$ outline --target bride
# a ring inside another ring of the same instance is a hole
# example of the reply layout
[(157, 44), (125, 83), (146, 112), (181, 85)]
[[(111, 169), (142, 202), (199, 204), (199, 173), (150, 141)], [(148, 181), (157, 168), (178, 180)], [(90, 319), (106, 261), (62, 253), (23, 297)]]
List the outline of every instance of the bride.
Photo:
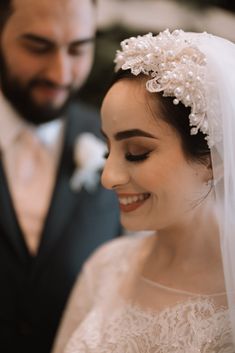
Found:
[(207, 34), (188, 33), (178, 30), (171, 33), (167, 30), (156, 36), (149, 34), (124, 40), (115, 58), (117, 73), (113, 84), (104, 98), (102, 109), (102, 129), (108, 145), (107, 159), (102, 176), (103, 185), (116, 193), (119, 200), (121, 221), (124, 227), (132, 231), (148, 231), (125, 236), (105, 244), (94, 253), (86, 263), (70, 298), (54, 347), (53, 353), (214, 353), (234, 353), (235, 323), (235, 147), (235, 45), (224, 39)]

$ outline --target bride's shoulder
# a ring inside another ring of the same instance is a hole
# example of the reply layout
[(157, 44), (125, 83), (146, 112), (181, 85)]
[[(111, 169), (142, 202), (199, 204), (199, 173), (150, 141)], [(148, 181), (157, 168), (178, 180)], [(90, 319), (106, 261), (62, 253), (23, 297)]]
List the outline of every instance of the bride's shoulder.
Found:
[(129, 273), (131, 263), (133, 258), (138, 258), (139, 250), (142, 246), (142, 243), (145, 242), (146, 235), (141, 232), (140, 234), (128, 234), (107, 242), (99, 247), (95, 251), (88, 259), (85, 263), (80, 277), (85, 281), (92, 290), (89, 291), (95, 294), (95, 300), (99, 300), (99, 298), (103, 298), (116, 286), (125, 275)]
[(132, 233), (124, 235), (109, 241), (97, 248), (87, 261), (85, 265), (86, 267), (107, 266), (111, 266), (111, 268), (113, 263), (116, 267), (126, 262), (130, 258), (133, 253), (134, 255), (138, 248), (145, 239), (150, 233), (141, 232), (137, 233)]

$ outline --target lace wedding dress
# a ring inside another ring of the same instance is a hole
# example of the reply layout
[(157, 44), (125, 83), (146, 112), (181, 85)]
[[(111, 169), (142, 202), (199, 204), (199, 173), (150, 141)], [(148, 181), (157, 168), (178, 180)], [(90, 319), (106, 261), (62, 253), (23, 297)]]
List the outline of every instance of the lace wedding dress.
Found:
[(135, 263), (138, 269), (138, 259), (143, 257), (145, 243), (148, 237), (144, 236), (127, 236), (114, 241), (101, 247), (86, 264), (72, 295), (54, 348), (53, 353), (190, 353), (234, 353), (235, 349), (232, 343), (232, 336), (226, 303), (226, 293), (219, 293), (207, 295), (197, 294), (167, 287), (159, 283), (155, 283), (141, 276), (129, 272), (130, 264), (132, 269)]

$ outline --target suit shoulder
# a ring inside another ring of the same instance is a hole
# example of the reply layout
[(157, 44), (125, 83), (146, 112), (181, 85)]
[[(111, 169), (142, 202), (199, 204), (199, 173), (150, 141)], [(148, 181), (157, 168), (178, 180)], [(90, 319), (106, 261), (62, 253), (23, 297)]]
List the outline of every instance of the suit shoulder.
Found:
[(102, 136), (100, 130), (101, 126), (100, 115), (98, 109), (80, 102), (74, 102), (69, 105), (66, 116), (68, 124), (69, 137), (72, 141), (80, 134), (85, 132), (89, 132), (93, 134), (102, 139)]
[(78, 124), (81, 120), (88, 123), (90, 122), (95, 123), (93, 122), (99, 123), (100, 121), (100, 115), (99, 110), (92, 106), (90, 106), (81, 102), (78, 101), (76, 102), (71, 103), (68, 109), (68, 115), (70, 119), (74, 124)]

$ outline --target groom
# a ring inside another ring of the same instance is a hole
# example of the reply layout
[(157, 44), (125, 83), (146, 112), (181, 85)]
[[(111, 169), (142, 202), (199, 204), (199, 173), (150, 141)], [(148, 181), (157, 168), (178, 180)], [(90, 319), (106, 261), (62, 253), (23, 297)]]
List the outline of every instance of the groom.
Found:
[(93, 192), (88, 192), (83, 188), (77, 191), (71, 188), (70, 181), (75, 169), (74, 159), (75, 141), (82, 132), (99, 133), (99, 118), (92, 110), (81, 104), (76, 103), (73, 98), (87, 78), (90, 71), (93, 59), (95, 28), (95, 0), (0, 0), (0, 143), (1, 150), (0, 173), (0, 351), (6, 353), (49, 353), (65, 305), (75, 279), (84, 261), (94, 248), (103, 242), (119, 234), (120, 230), (117, 206), (113, 194), (104, 190), (99, 183)]

